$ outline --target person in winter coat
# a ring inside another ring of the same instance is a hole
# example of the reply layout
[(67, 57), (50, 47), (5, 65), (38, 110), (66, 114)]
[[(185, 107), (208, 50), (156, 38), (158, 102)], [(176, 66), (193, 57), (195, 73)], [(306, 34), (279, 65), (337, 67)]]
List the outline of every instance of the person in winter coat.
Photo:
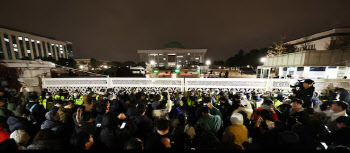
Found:
[(78, 109), (76, 113), (73, 114), (73, 119), (75, 126), (75, 133), (79, 133), (83, 131), (93, 134), (95, 134), (96, 126), (93, 121), (93, 114), (90, 112), (86, 112), (81, 109)]
[(10, 138), (15, 140), (16, 143), (18, 147), (18, 150), (26, 150), (26, 147), (30, 138), (30, 136), (23, 130), (17, 130), (15, 131), (10, 134)]
[(271, 112), (272, 114), (272, 121), (277, 121), (278, 119), (278, 117), (275, 111), (275, 106), (274, 106), (272, 101), (269, 99), (265, 99), (267, 100), (264, 100), (262, 104), (257, 110), (254, 114), (254, 119), (257, 120), (258, 120), (259, 116), (259, 112), (263, 110), (267, 110)]
[(348, 103), (349, 105), (350, 101), (350, 95), (348, 91), (346, 89), (342, 88), (339, 88), (335, 90), (336, 92), (339, 96), (339, 101), (344, 101)]
[(152, 134), (153, 128), (153, 121), (150, 119), (145, 115), (146, 111), (146, 105), (144, 104), (139, 104), (137, 107), (138, 112), (139, 112), (138, 114), (134, 116), (130, 116), (129, 119), (130, 121), (134, 121), (135, 124), (138, 128), (136, 130), (135, 136), (141, 139), (142, 140), (144, 140)]
[(50, 111), (45, 114), (46, 121), (43, 122), (41, 126), (41, 129), (48, 129), (46, 128), (50, 129), (55, 132), (56, 136), (59, 136), (61, 133), (63, 129), (62, 123), (60, 121), (60, 117), (58, 113), (54, 111)]
[(140, 151), (144, 150), (143, 142), (138, 138), (133, 138), (129, 140), (125, 149), (125, 150), (130, 151)]
[(192, 147), (190, 148), (194, 148), (196, 151), (207, 150), (215, 150), (218, 146), (220, 143), (219, 139), (216, 137), (214, 133), (210, 132), (208, 124), (203, 122), (197, 122), (195, 126), (195, 133), (196, 133), (195, 137), (192, 142)]
[[(188, 134), (189, 128), (192, 128), (194, 131), (194, 128), (189, 126), (186, 122), (186, 118), (185, 114), (180, 114), (178, 117), (178, 121), (179, 121), (177, 125), (173, 128), (171, 135), (173, 136), (174, 140), (174, 146), (175, 150), (183, 150), (189, 147), (190, 143), (191, 136)], [(194, 138), (194, 135), (193, 136)]]
[(62, 143), (56, 139), (55, 138), (55, 133), (50, 129), (42, 129), (44, 130), (39, 130), (39, 131), (34, 138), (33, 143), (28, 146), (27, 149), (28, 150), (50, 150), (63, 149)]
[(74, 150), (81, 151), (85, 150), (89, 150), (92, 149), (92, 148), (94, 144), (94, 140), (93, 135), (87, 132), (81, 132), (76, 135), (75, 136), (72, 141), (73, 142), (71, 142), (74, 148)]
[(241, 145), (245, 142), (248, 142), (248, 130), (243, 124), (243, 117), (241, 114), (237, 113), (233, 113), (230, 118), (230, 121), (232, 125), (228, 126), (225, 131), (222, 138), (222, 141), (225, 142), (229, 141), (231, 136), (233, 136), (235, 139), (234, 144), (238, 145), (239, 146), (244, 150), (243, 146)]
[(18, 115), (18, 110), (21, 108), (25, 108), (21, 105), (18, 105), (18, 99), (16, 98), (11, 98), (10, 97), (9, 102), (7, 105), (7, 109), (12, 112), (13, 115), (18, 116), (19, 114)]
[(30, 111), (32, 116), (33, 116), (33, 119), (29, 120), (34, 122), (36, 126), (40, 127), (41, 123), (45, 121), (45, 117), (44, 117), (46, 112), (43, 106), (39, 104), (38, 100), (38, 96), (37, 96), (36, 92), (32, 92), (28, 93), (28, 99), (29, 103), (26, 104), (25, 108), (29, 110)]
[(299, 99), (303, 100), (304, 104), (303, 103), (303, 108), (313, 108), (313, 103), (312, 99), (314, 95), (315, 87), (313, 86), (314, 82), (313, 80), (309, 79), (305, 79), (303, 83), (303, 88), (302, 88), (294, 94), (292, 96)]
[(0, 116), (7, 118), (13, 115), (12, 111), (8, 110), (7, 107), (7, 101), (5, 99), (1, 98), (0, 99)]
[(212, 115), (211, 116), (209, 107), (203, 107), (202, 110), (202, 116), (197, 122), (197, 123), (199, 122), (203, 123), (207, 123), (209, 127), (209, 131), (213, 132), (214, 134), (219, 131), (222, 126), (222, 121), (220, 117), (221, 116), (216, 115)]
[(172, 139), (169, 132), (170, 126), (170, 121), (166, 119), (159, 119), (156, 124), (156, 133), (155, 133), (147, 140), (145, 150), (147, 150), (168, 151), (172, 149), (172, 144), (170, 143)]
[(305, 124), (306, 124), (307, 120), (307, 115), (302, 106), (304, 104), (303, 101), (304, 100), (298, 99), (293, 99), (292, 102), (292, 108), (290, 108), (289, 113), (290, 116), (293, 116), (297, 118), (300, 123)]
[(61, 120), (62, 124), (69, 125), (73, 125), (73, 121), (72, 116), (75, 111), (75, 108), (74, 101), (69, 101), (64, 107), (60, 107), (57, 112), (58, 113), (60, 117), (60, 122)]
[(30, 114), (29, 110), (25, 109), (21, 109), (20, 111), (19, 109), (19, 114), (22, 114), (19, 116), (12, 116), (8, 118), (7, 123), (9, 126), (9, 128), (10, 132), (14, 132), (16, 130), (25, 130), (32, 138), (35, 134), (35, 130), (32, 123), (31, 122), (27, 120), (27, 118)]
[(346, 116), (341, 116), (336, 119), (338, 129), (331, 132), (329, 138), (328, 145), (331, 146), (337, 146), (341, 145), (346, 146), (350, 148), (350, 140), (348, 139), (350, 136), (350, 117)]
[(346, 112), (346, 110), (349, 106), (348, 103), (347, 103), (343, 101), (336, 101), (332, 103), (332, 108), (331, 108), (333, 112), (330, 116), (325, 118), (325, 121), (326, 125), (330, 131), (332, 131), (338, 129), (336, 119), (341, 116), (348, 116)]

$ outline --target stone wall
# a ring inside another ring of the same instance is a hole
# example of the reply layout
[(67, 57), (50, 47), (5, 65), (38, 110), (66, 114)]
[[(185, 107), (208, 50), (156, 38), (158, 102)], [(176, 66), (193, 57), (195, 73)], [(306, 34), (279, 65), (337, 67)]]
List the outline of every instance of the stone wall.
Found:
[(3, 60), (7, 65), (9, 67), (19, 68), (23, 70), (23, 73), (19, 80), (24, 86), (26, 86), (27, 91), (35, 91), (39, 93), (40, 95), (42, 88), (42, 78), (50, 78), (51, 74), (50, 69), (55, 68), (55, 64), (51, 62), (44, 61), (38, 60), (34, 61), (30, 60)]

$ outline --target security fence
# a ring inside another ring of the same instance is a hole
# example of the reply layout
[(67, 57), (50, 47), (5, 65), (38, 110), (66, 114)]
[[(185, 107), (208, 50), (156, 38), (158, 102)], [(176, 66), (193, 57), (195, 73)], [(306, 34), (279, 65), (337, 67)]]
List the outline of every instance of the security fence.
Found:
[[(115, 91), (123, 90), (130, 94), (133, 90), (142, 91), (149, 93), (159, 93), (163, 90), (174, 91), (182, 91), (182, 92), (194, 90), (224, 90), (237, 92), (240, 91), (259, 91), (264, 92), (269, 91), (271, 92), (277, 90), (282, 91), (285, 93), (290, 93), (291, 91), (290, 85), (293, 85), (298, 81), (294, 79), (269, 79), (247, 78), (117, 78), (111, 77), (113, 78), (42, 78), (42, 88), (46, 88), (50, 92), (54, 94), (60, 89), (67, 89), (71, 93), (77, 90), (82, 93), (85, 93), (89, 87), (95, 92), (97, 92), (101, 89), (111, 88)], [(350, 90), (350, 80), (344, 79), (316, 79), (314, 85), (317, 92), (320, 92), (328, 87), (341, 87)]]

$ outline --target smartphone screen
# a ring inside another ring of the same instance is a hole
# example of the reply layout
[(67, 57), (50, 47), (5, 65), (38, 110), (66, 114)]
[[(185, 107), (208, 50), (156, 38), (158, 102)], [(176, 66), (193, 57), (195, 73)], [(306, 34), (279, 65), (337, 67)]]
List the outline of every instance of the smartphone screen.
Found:
[(101, 127), (101, 123), (97, 123), (99, 124), (96, 124), (96, 127)]
[(124, 121), (120, 127), (120, 129), (123, 129), (125, 127), (126, 123)]
[(321, 143), (326, 150), (327, 150), (328, 147), (325, 142), (321, 142)]

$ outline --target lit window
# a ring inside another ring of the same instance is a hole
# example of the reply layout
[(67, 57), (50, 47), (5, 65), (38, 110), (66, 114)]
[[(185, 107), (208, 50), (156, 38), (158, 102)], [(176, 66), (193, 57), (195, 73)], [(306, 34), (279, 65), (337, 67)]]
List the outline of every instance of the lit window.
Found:
[(164, 54), (160, 54), (158, 55), (162, 55)]
[(62, 47), (62, 45), (59, 46)]
[(27, 50), (27, 53), (31, 53), (31, 50)]
[(187, 54), (190, 55), (190, 53)]
[(17, 44), (13, 44), (13, 47), (16, 48), (17, 48)]
[(29, 39), (27, 38), (25, 38), (25, 41), (29, 41)]
[(62, 53), (63, 53), (63, 51), (59, 52)]
[(37, 41), (37, 43), (40, 43), (40, 41)]
[(181, 60), (178, 61), (181, 62)]
[(18, 52), (18, 49), (16, 48), (13, 49), (15, 50), (13, 51)]
[(18, 40), (22, 40), (22, 37), (18, 37)]
[(53, 46), (54, 46), (54, 44), (50, 44)]
[(56, 47), (58, 47), (58, 44), (56, 44)]
[(198, 56), (197, 58), (194, 59), (199, 60)]
[(166, 60), (166, 58), (163, 58), (163, 60)]
[(48, 53), (48, 55), (51, 55), (51, 53)]
[(9, 39), (8, 38), (4, 38), (5, 41), (8, 42), (9, 42)]
[(31, 42), (35, 42), (32, 38), (31, 41)]
[(177, 58), (183, 58), (183, 56), (177, 56)]

